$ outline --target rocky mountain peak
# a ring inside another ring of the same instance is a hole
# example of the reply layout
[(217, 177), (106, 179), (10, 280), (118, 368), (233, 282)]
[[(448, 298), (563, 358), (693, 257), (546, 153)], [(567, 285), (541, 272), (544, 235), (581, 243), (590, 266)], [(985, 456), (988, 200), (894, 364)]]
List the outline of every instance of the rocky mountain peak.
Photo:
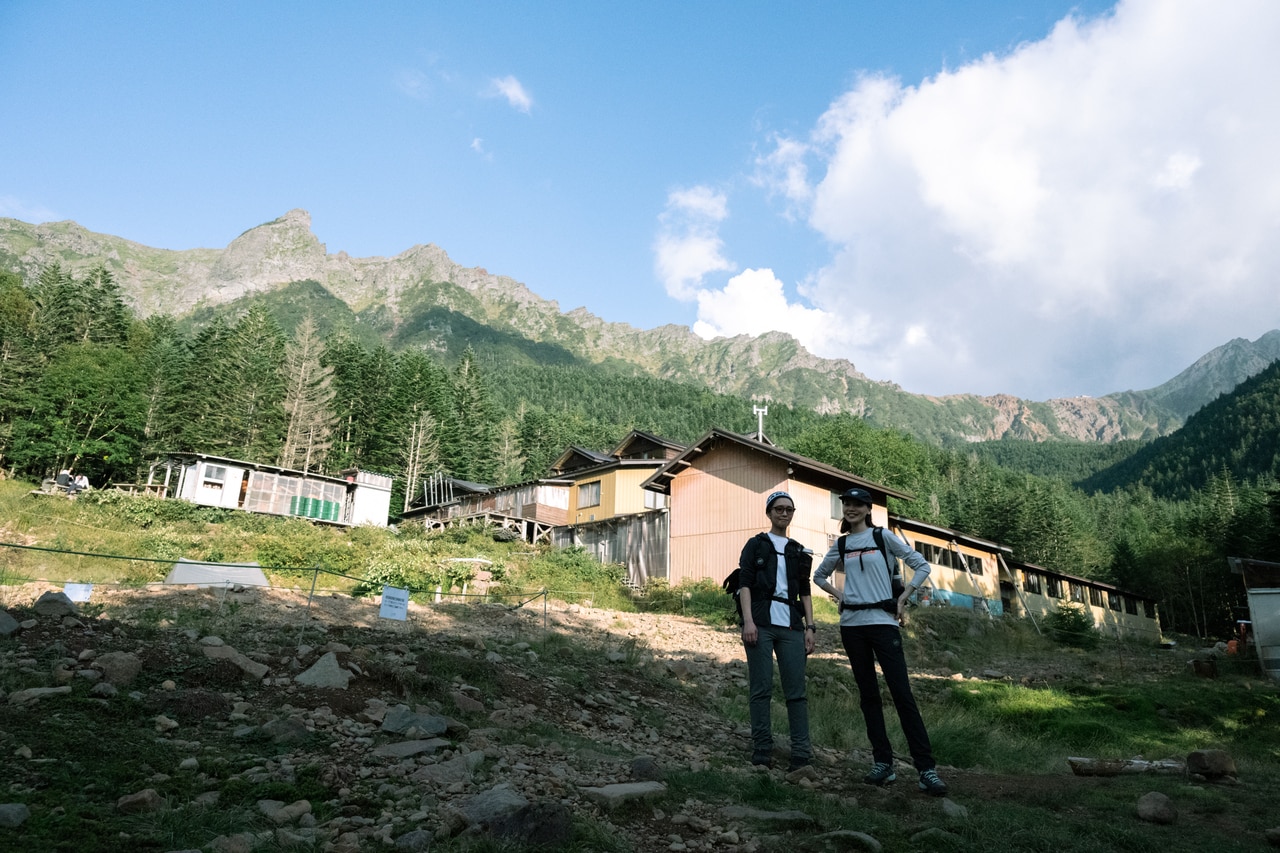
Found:
[(280, 284), (316, 278), (325, 265), (326, 255), (325, 247), (310, 230), (311, 220), (309, 213), (295, 209), (278, 219), (244, 232), (227, 246), (209, 272), (208, 283), (217, 289), (219, 301), (229, 301), (251, 292), (270, 289)]
[(76, 275), (101, 262), (114, 273), (128, 301), (142, 315), (165, 313), (180, 317), (198, 307), (224, 305), (251, 294), (269, 292), (299, 281), (315, 281), (357, 314), (375, 309), (398, 331), (433, 311), (436, 317), (420, 325), (436, 337), (414, 343), (447, 352), (452, 313), (517, 341), (528, 341), (530, 353), (550, 345), (586, 363), (625, 362), (657, 378), (701, 385), (718, 392), (812, 408), (823, 413), (848, 413), (929, 439), (948, 438), (976, 441), (1012, 436), (1034, 440), (1062, 438), (1101, 442), (1167, 433), (1202, 405), (1280, 357), (1280, 330), (1252, 342), (1235, 340), (1210, 353), (1169, 382), (1152, 390), (1033, 403), (1002, 395), (927, 397), (908, 393), (891, 381), (869, 379), (847, 360), (816, 357), (791, 336), (778, 332), (702, 340), (686, 326), (669, 325), (647, 330), (601, 319), (582, 307), (567, 312), (512, 278), (458, 265), (436, 244), (417, 244), (393, 257), (352, 258), (342, 251), (331, 255), (313, 232), (308, 211), (295, 208), (276, 219), (245, 231), (223, 249), (161, 250), (89, 231), (70, 221), (36, 226), (0, 218), (0, 265), (31, 279), (52, 261)]

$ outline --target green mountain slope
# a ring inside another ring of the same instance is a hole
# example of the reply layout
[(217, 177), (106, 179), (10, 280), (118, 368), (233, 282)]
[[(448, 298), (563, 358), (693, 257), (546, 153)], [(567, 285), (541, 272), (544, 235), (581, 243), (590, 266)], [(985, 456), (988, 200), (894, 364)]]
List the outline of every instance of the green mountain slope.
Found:
[(1148, 444), (1126, 459), (1082, 481), (1080, 485), (1089, 491), (1109, 491), (1135, 485), (1149, 488), (1157, 497), (1184, 498), (1194, 489), (1203, 490), (1212, 478), (1226, 472), (1237, 482), (1274, 482), (1280, 475), (1280, 361), (1277, 361), (1230, 392), (1211, 402), (1191, 417), (1181, 429)]
[(330, 253), (311, 231), (309, 214), (298, 210), (242, 233), (224, 249), (162, 250), (91, 232), (71, 222), (36, 225), (0, 218), (0, 267), (30, 279), (51, 262), (77, 274), (100, 262), (113, 272), (131, 306), (142, 316), (165, 312), (197, 326), (221, 311), (236, 313), (264, 300), (287, 330), (305, 305), (315, 309), (322, 323), (347, 325), (360, 341), (380, 340), (393, 349), (421, 348), (441, 356), (456, 356), (469, 345), (500, 363), (577, 366), (592, 365), (703, 387), (717, 393), (776, 402), (821, 413), (850, 413), (878, 426), (899, 429), (932, 442), (958, 444), (1003, 438), (1105, 442), (1149, 438), (1169, 433), (1208, 398), (1244, 379), (1271, 347), (1280, 348), (1280, 332), (1252, 344), (1243, 340), (1206, 356), (1166, 386), (1099, 397), (1030, 401), (1006, 395), (932, 397), (908, 393), (894, 383), (869, 379), (847, 360), (817, 358), (784, 333), (702, 340), (685, 327), (668, 325), (648, 330), (604, 321), (581, 308), (566, 312), (513, 279), (456, 265), (439, 246), (417, 245), (392, 258), (351, 258), (343, 252)]

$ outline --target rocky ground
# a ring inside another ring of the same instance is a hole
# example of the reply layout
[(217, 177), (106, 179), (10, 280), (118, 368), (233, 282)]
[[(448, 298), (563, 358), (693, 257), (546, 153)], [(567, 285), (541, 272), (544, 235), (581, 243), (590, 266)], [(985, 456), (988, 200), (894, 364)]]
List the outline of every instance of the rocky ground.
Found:
[[(858, 783), (868, 756), (818, 748), (815, 765), (795, 773), (747, 767), (747, 731), (714, 712), (723, 694), (741, 692), (746, 674), (737, 632), (670, 615), (631, 614), (536, 601), (519, 608), (489, 604), (410, 605), (408, 622), (380, 619), (375, 602), (283, 590), (95, 590), (92, 603), (75, 606), (30, 586), (5, 589), (0, 612), (0, 709), (39, 715), (80, 694), (108, 709), (126, 708), (177, 755), (175, 766), (149, 768), (125, 790), (85, 790), (124, 815), (218, 808), (230, 785), (273, 783), (285, 791), (305, 776), (324, 798), (258, 801), (241, 826), (198, 841), (199, 849), (221, 853), (292, 848), (333, 851), (440, 849), (466, 836), (561, 846), (573, 836), (581, 850), (584, 824), (600, 836), (599, 849), (751, 851), (779, 846), (787, 832), (825, 839), (832, 849), (880, 849), (871, 833), (829, 832), (809, 814), (794, 809), (747, 809), (727, 792), (758, 783), (760, 776), (821, 793), (834, 811), (862, 804), (912, 818), (920, 845), (947, 844), (949, 823), (964, 818), (967, 801), (1027, 793), (1042, 784), (1045, 798), (1090, 781), (1063, 774), (1042, 780), (943, 770), (954, 791), (943, 800), (921, 796), (907, 767), (897, 785), (881, 791)], [(42, 763), (60, 758), (0, 725), (0, 755), (12, 756), (0, 772), (0, 846), (22, 851), (23, 830), (36, 824)], [(953, 672), (945, 665), (918, 675), (923, 682), (985, 677), (1037, 681), (1062, 677), (1060, 670)], [(829, 633), (818, 656), (840, 660)], [(677, 776), (688, 795), (673, 802), (671, 785)], [(991, 666), (1024, 666), (1011, 659)]]

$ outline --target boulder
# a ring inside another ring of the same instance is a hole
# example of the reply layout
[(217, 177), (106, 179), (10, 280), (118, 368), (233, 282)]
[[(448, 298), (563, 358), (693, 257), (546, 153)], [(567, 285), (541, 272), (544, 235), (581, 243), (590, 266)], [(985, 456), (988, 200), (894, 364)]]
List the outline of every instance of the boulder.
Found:
[(1137, 813), (1139, 818), (1148, 822), (1165, 825), (1173, 824), (1177, 818), (1177, 811), (1169, 797), (1159, 792), (1149, 792), (1138, 799), (1137, 806)]

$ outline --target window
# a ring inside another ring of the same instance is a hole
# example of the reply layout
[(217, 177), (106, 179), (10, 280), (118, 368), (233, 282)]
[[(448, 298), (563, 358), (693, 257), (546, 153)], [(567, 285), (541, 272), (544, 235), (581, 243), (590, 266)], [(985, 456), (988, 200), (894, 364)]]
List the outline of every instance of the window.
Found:
[(578, 486), (578, 505), (579, 509), (589, 507), (599, 506), (601, 502), (601, 481), (593, 481), (593, 482), (582, 484)]
[(1108, 601), (1110, 609), (1116, 611), (1120, 611), (1122, 608), (1122, 596), (1118, 593), (1114, 591), (1110, 591), (1108, 597)]
[(1089, 597), (1091, 605), (1097, 607), (1104, 607), (1102, 590), (1095, 587), (1089, 587)]
[(219, 490), (223, 488), (226, 477), (226, 470), (225, 466), (218, 466), (207, 464), (204, 467), (204, 472), (201, 484), (203, 488)]
[(1023, 587), (1026, 592), (1037, 594), (1042, 594), (1042, 590), (1041, 575), (1024, 570), (1023, 575)]
[(1137, 600), (1130, 596), (1124, 596), (1124, 608), (1126, 613), (1130, 615), (1137, 615)]
[(660, 509), (667, 507), (666, 495), (656, 492), (648, 490), (644, 490), (644, 505), (646, 509)]
[(1085, 600), (1085, 588), (1082, 584), (1076, 583), (1069, 583), (1069, 592), (1071, 601), (1074, 602), (1083, 604)]
[(928, 562), (936, 566), (951, 567), (951, 556), (949, 552), (932, 543), (917, 540), (915, 544), (915, 548), (924, 558)]
[(839, 519), (843, 518), (843, 506), (839, 494), (840, 493), (832, 492), (830, 494), (831, 519)]
[(965, 554), (965, 557), (969, 570), (973, 575), (980, 576), (984, 574), (984, 560), (981, 556)]
[(1062, 588), (1062, 582), (1059, 578), (1051, 577), (1046, 578), (1047, 595), (1052, 598), (1060, 599), (1063, 597)]
[(1156, 612), (1155, 603), (1152, 601), (1143, 601), (1144, 611), (1145, 618), (1156, 619)]

